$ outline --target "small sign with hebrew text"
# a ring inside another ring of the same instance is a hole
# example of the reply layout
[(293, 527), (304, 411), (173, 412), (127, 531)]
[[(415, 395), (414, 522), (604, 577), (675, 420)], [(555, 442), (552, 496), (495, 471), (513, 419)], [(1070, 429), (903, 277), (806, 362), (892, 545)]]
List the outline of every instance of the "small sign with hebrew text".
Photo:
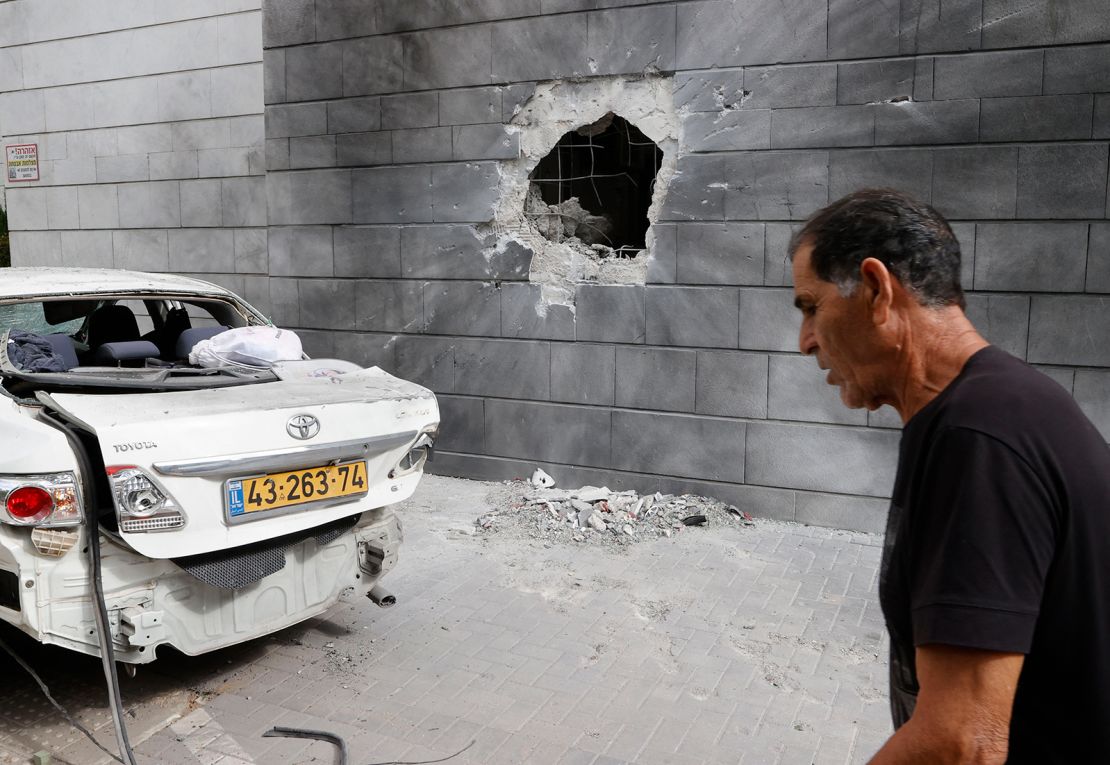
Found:
[(17, 182), (36, 181), (40, 180), (39, 171), (38, 148), (37, 144), (17, 144), (6, 146), (6, 155), (7, 177), (8, 182)]

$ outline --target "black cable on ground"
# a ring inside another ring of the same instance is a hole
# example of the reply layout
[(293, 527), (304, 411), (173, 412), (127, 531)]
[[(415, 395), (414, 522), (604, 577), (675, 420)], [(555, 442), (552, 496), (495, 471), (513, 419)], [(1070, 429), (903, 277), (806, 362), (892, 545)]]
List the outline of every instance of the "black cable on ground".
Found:
[(117, 762), (123, 763), (123, 760), (106, 748), (95, 738), (94, 734), (75, 719), (70, 714), (51, 694), (48, 687), (38, 674), (0, 637), (0, 648), (7, 652), (37, 683), (47, 700), (59, 711), (69, 724), (82, 733), (97, 747)]
[(265, 737), (287, 737), (326, 741), (336, 746), (339, 750), (339, 765), (348, 765), (348, 752), (345, 740), (338, 735), (327, 731), (308, 729), (303, 729), (280, 726), (275, 726), (261, 735)]
[(430, 765), (433, 763), (445, 762), (458, 756), (474, 745), (476, 743), (476, 739), (458, 751), (451, 755), (439, 759), (418, 761), (392, 761), (371, 763), (368, 765)]
[(118, 761), (126, 765), (138, 765), (127, 734), (111, 635), (110, 626), (103, 589), (100, 547), (99, 523), (91, 508), (95, 500), (95, 490), (92, 483), (90, 462), (83, 446), (69, 424), (44, 412), (40, 416), (46, 422), (62, 432), (66, 437), (79, 464), (80, 504), (85, 528), (87, 549), (91, 570), (91, 578), (93, 586), (93, 602), (102, 666), (109, 693), (109, 704), (120, 754)]
[[(276, 726), (261, 735), (265, 737), (284, 737), (308, 739), (325, 741), (334, 744), (339, 750), (339, 765), (348, 765), (348, 752), (345, 740), (338, 735), (327, 731)], [(476, 743), (474, 738), (469, 744), (453, 754), (439, 759), (418, 761), (393, 761), (372, 763), (369, 765), (430, 765), (450, 760), (460, 755)]]

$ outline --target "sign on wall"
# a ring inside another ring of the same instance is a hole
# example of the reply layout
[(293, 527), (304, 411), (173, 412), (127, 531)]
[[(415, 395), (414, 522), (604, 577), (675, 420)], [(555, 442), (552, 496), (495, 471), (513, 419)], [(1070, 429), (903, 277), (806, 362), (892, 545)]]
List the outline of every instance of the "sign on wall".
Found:
[(37, 144), (6, 145), (7, 182), (39, 181), (39, 165)]

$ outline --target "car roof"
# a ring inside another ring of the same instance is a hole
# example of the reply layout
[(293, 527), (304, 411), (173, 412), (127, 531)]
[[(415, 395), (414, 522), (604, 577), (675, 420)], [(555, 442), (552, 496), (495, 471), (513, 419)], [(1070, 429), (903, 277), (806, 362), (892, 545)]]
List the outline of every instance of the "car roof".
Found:
[(145, 293), (189, 293), (210, 296), (233, 296), (230, 291), (217, 285), (198, 279), (170, 274), (161, 274), (115, 269), (52, 267), (12, 267), (0, 269), (0, 300), (37, 297), (102, 294)]

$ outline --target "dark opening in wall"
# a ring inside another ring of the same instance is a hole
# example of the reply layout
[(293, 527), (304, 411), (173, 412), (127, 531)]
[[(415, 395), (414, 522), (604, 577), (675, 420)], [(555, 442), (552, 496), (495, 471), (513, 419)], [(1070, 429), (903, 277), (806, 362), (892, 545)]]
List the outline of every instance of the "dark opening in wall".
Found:
[(579, 240), (602, 257), (614, 256), (632, 258), (644, 250), (649, 223), (647, 214), (651, 203), (655, 180), (664, 153), (634, 125), (610, 112), (596, 122), (565, 133), (549, 154), (540, 160), (531, 174), (525, 213), (540, 232), (551, 241)]

